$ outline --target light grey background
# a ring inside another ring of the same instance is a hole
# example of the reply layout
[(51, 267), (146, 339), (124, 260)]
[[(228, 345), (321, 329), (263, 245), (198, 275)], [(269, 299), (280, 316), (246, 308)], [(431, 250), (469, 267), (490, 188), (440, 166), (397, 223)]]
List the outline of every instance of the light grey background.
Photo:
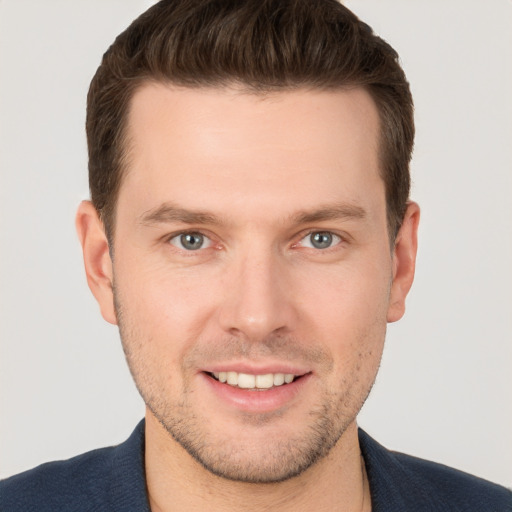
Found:
[[(390, 326), (383, 364), (373, 392), (360, 417), (360, 425), (386, 446), (451, 465), (512, 487), (512, 61), (512, 4), (509, 0), (473, 1), (354, 0), (345, 2), (399, 51), (415, 96), (418, 135), (413, 165), (413, 196), (422, 206), (418, 271), (405, 319)], [(104, 51), (122, 29), (152, 2), (141, 0), (0, 0), (0, 249), (0, 476), (4, 477), (49, 460), (66, 458), (90, 449), (123, 441), (145, 412), (125, 365), (116, 329), (104, 322), (86, 285), (79, 246), (74, 231), (74, 213), (79, 200), (88, 196), (84, 129), (85, 101), (88, 84)]]

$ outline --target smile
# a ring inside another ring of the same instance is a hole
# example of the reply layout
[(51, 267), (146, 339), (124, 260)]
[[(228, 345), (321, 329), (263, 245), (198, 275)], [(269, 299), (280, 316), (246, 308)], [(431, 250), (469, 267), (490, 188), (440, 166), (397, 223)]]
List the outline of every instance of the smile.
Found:
[(268, 364), (266, 368), (256, 368), (252, 365), (242, 363), (237, 365), (240, 371), (235, 371), (234, 364), (203, 370), (198, 374), (202, 377), (199, 381), (205, 384), (209, 394), (207, 400), (215, 409), (230, 412), (237, 412), (242, 411), (252, 414), (268, 413), (285, 407), (289, 407), (296, 402), (298, 396), (306, 397), (313, 377), (313, 372), (307, 368), (291, 367), (291, 365), (273, 364)]
[(256, 375), (231, 371), (225, 372), (213, 372), (209, 374), (215, 379), (222, 383), (225, 383), (231, 386), (246, 389), (268, 389), (281, 386), (292, 383), (295, 379), (300, 377), (299, 375), (280, 373), (272, 373)]

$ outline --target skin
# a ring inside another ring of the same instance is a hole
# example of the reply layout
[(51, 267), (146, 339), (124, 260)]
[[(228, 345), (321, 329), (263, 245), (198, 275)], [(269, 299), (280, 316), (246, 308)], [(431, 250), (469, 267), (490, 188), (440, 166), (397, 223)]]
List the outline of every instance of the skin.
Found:
[[(378, 148), (379, 120), (372, 98), (362, 89), (331, 92), (303, 90), (259, 96), (235, 89), (187, 89), (147, 83), (134, 95), (129, 120), (129, 165), (118, 196), (112, 261), (101, 221), (90, 202), (81, 203), (76, 220), (89, 284), (107, 321), (119, 325), (123, 345), (132, 374), (146, 404), (146, 476), (152, 510), (239, 510), (267, 510), (279, 506), (279, 510), (369, 510), (370, 500), (358, 443), (356, 418), (374, 382), (382, 354), (387, 322), (397, 321), (404, 313), (405, 299), (413, 280), (419, 207), (410, 202), (400, 232), (391, 247), (387, 229), (384, 185), (379, 173)], [(267, 391), (238, 391), (235, 398), (206, 373), (225, 368), (256, 374), (283, 371), (302, 375), (284, 396), (280, 387), (275, 400), (258, 401)], [(190, 251), (181, 244), (183, 231), (205, 237), (199, 249)], [(312, 233), (332, 234), (332, 243), (324, 248), (314, 247)]]

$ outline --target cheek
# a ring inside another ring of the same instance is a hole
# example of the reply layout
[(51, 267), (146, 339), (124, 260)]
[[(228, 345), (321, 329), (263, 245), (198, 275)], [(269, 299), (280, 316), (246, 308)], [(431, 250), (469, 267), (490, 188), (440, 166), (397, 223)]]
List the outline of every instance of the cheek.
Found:
[(146, 281), (144, 286), (140, 286), (133, 280), (123, 280), (119, 275), (115, 289), (116, 308), (118, 316), (118, 324), (123, 347), (130, 370), (141, 394), (146, 402), (155, 404), (160, 400), (159, 396), (162, 390), (173, 390), (178, 391), (182, 386), (181, 375), (177, 370), (182, 359), (186, 344), (178, 331), (183, 326), (182, 322), (175, 320), (170, 312), (168, 300), (150, 282)]
[(385, 322), (388, 307), (391, 281), (390, 271), (384, 261), (382, 265), (347, 265), (331, 269), (327, 272), (312, 272), (299, 293), (304, 299), (303, 303), (304, 313), (312, 312), (326, 326), (331, 325), (334, 329), (367, 328), (369, 324), (380, 319)]
[(390, 280), (386, 266), (369, 265), (362, 269), (355, 266), (347, 267), (323, 276), (322, 281), (315, 275), (309, 282), (309, 293), (302, 293), (308, 299), (302, 303), (301, 315), (309, 324), (312, 335), (322, 340), (326, 347), (334, 356), (338, 367), (349, 368), (361, 367), (373, 374), (378, 366), (383, 348), (387, 324), (387, 314), (389, 298)]
[(125, 267), (115, 270), (115, 280), (117, 292), (124, 311), (125, 320), (135, 327), (142, 338), (151, 339), (154, 345), (172, 348), (172, 352), (186, 349), (200, 333), (211, 314), (217, 297), (215, 291), (218, 287), (211, 286), (212, 276), (208, 277), (194, 269), (170, 269), (157, 265), (134, 268)]

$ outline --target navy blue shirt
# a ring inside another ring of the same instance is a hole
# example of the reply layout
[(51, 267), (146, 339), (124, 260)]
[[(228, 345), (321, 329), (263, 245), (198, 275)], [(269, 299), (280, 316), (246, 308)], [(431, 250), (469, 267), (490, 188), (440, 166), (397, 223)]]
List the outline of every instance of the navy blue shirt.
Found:
[[(65, 461), (48, 463), (0, 482), (0, 512), (83, 512), (87, 511), (104, 512), (150, 512), (145, 482), (144, 457), (144, 421), (141, 421), (127, 441), (118, 446), (96, 450)], [(366, 466), (372, 498), (372, 512), (512, 512), (512, 492), (500, 486), (445, 466), (406, 455), (386, 450), (363, 431), (359, 430), (360, 445)]]

